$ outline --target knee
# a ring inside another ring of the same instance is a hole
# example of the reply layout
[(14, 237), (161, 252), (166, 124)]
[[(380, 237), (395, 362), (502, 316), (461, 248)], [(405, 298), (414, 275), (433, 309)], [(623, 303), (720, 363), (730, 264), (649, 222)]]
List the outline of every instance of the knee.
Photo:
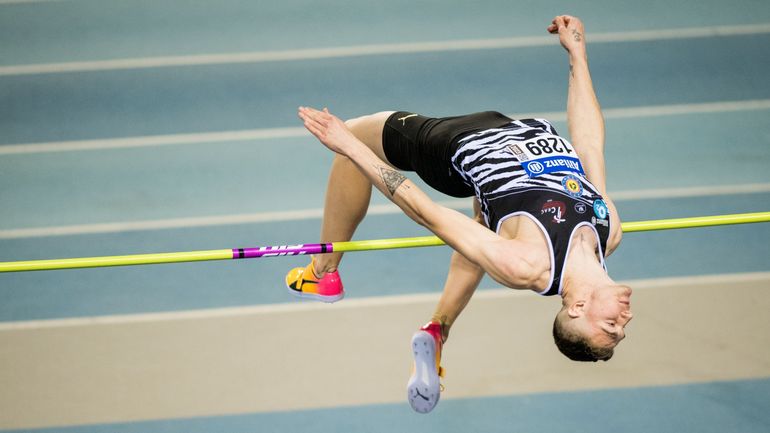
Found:
[(377, 130), (381, 131), (389, 116), (395, 112), (393, 111), (383, 111), (350, 119), (349, 119), (344, 122), (346, 125), (354, 134), (359, 133), (364, 134), (368, 132)]
[(378, 155), (382, 160), (388, 162), (384, 154), (382, 141), (385, 124), (388, 118), (393, 112), (380, 112), (347, 120), (345, 123), (348, 128), (353, 134), (357, 138)]
[(356, 117), (358, 118), (354, 118), (343, 121), (347, 128), (353, 132), (357, 129), (357, 127), (361, 122), (362, 117)]
[(345, 120), (345, 124), (350, 130), (354, 132), (361, 129), (365, 128), (367, 124), (371, 123), (372, 116), (375, 116), (371, 114), (369, 115), (365, 115)]

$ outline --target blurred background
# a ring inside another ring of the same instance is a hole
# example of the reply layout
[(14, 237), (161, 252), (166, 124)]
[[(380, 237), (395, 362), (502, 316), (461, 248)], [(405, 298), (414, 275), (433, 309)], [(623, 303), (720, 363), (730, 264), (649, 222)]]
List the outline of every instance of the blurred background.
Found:
[[(0, 1), (0, 261), (202, 250), (317, 242), (331, 153), (305, 133), (295, 114), (299, 105), (327, 107), (343, 119), (384, 110), (406, 110), (439, 117), (493, 109), (517, 117), (547, 117), (566, 136), (567, 58), (557, 39), (544, 30), (556, 14), (570, 13), (584, 19), (593, 81), (606, 118), (608, 188), (624, 221), (632, 221), (770, 210), (770, 4), (760, 0), (662, 2), (594, 1), (579, 5), (564, 1), (253, 1), (112, 0)], [(591, 431), (770, 431), (770, 317), (770, 224), (625, 234), (622, 246), (608, 261), (611, 277), (634, 287), (634, 320), (611, 362), (582, 366), (563, 359), (552, 344), (549, 329), (560, 300), (506, 290), (487, 278), (455, 327), (444, 354), (446, 390), (437, 409), (427, 416), (413, 413), (405, 399), (411, 333), (429, 319), (442, 287), (451, 250), (442, 247), (348, 254), (340, 269), (348, 296), (335, 306), (293, 301), (282, 282), (287, 269), (308, 263), (304, 257), (8, 274), (0, 274), (0, 430), (89, 432), (188, 431)], [(429, 235), (374, 191), (371, 210), (355, 240)], [(440, 203), (470, 213), (470, 203), (429, 192)]]

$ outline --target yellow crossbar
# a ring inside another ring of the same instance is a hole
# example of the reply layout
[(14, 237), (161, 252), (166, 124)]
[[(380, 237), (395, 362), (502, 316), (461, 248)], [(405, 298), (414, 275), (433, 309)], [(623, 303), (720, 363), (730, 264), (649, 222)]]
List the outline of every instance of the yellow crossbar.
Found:
[[(435, 236), (337, 242), (325, 244), (310, 244), (274, 247), (260, 247), (244, 249), (228, 249), (182, 252), (60, 259), (24, 261), (0, 262), (0, 272), (14, 272), (119, 266), (190, 262), (307, 254), (315, 254), (333, 252), (348, 252), (420, 247), (444, 245), (443, 241)], [(749, 213), (654, 220), (622, 223), (624, 233), (729, 225), (766, 222), (770, 222), (770, 212)]]

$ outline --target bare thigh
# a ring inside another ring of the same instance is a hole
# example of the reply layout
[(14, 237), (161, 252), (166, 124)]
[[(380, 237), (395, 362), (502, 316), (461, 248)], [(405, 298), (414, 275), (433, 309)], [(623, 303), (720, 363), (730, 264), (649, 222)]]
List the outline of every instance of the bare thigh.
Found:
[(382, 160), (389, 163), (384, 153), (382, 138), (385, 122), (395, 111), (384, 111), (348, 120), (345, 123), (354, 135), (365, 144)]

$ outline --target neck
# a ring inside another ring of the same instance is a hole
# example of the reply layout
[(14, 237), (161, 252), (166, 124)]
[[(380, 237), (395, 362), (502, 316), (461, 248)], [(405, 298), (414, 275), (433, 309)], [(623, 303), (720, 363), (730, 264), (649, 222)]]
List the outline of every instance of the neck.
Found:
[(566, 264), (563, 277), (564, 283), (562, 290), (562, 297), (565, 301), (569, 298), (584, 296), (584, 292), (589, 291), (601, 286), (614, 283), (602, 266), (597, 253), (598, 247), (596, 238), (590, 230), (580, 230), (575, 234), (566, 259)]

